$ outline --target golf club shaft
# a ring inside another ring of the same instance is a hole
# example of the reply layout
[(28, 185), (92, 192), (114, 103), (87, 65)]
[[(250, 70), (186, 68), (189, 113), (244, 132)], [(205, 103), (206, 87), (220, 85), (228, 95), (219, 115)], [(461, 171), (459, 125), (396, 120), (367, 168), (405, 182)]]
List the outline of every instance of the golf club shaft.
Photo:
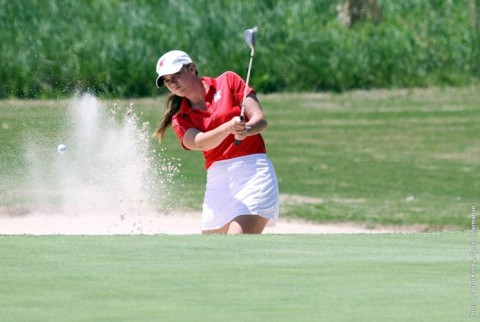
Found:
[[(245, 108), (245, 104), (248, 88), (249, 81), (250, 77), (251, 70), (254, 54), (254, 49), (252, 48), (250, 57), (246, 80), (245, 85), (244, 93), (242, 102), (241, 107), (241, 111), (240, 118), (242, 122), (244, 119)], [(239, 145), (241, 141), (240, 140), (236, 140), (234, 144)]]

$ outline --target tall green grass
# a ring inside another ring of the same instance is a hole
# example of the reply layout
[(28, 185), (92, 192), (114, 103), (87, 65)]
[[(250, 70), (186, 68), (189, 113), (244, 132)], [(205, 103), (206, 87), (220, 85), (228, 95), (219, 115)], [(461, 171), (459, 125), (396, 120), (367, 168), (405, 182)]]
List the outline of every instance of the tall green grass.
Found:
[(469, 1), (395, 1), (391, 0), (379, 1), (382, 8), (382, 20), (380, 24), (366, 22), (347, 29), (338, 22), (336, 7), (341, 0), (305, 1), (284, 0), (276, 1), (232, 0), (124, 1), (26, 0), (14, 1), (0, 0), (0, 81), (0, 98), (18, 97), (31, 98), (70, 96), (73, 91), (88, 89), (104, 96), (138, 97), (155, 95), (155, 62), (163, 52), (173, 49), (183, 49), (191, 54), (201, 74), (216, 75), (228, 69), (245, 75), (249, 50), (242, 38), (243, 30), (254, 25), (259, 27), (258, 41), (251, 84), (260, 92), (330, 90), (340, 91), (357, 88), (402, 87), (469, 84), (479, 80), (479, 60), (478, 41), (470, 26)]

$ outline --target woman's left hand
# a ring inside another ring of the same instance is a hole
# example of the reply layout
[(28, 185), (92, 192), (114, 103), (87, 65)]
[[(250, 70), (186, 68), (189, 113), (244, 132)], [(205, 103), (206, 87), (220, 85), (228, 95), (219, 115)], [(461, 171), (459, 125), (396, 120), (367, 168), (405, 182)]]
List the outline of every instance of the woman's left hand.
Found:
[(242, 130), (236, 132), (235, 135), (234, 134), (236, 140), (240, 140), (240, 141), (244, 139), (248, 136), (249, 132), (251, 129), (251, 127), (249, 126), (244, 125), (243, 129), (240, 129)]

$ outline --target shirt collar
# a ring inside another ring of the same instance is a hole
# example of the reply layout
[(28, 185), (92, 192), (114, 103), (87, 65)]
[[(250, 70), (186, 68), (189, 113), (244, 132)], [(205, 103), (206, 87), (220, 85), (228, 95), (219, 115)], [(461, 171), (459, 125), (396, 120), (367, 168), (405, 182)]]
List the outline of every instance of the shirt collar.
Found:
[(215, 93), (216, 85), (216, 81), (214, 78), (208, 77), (202, 77), (201, 79), (205, 87), (206, 93), (206, 98), (211, 96)]

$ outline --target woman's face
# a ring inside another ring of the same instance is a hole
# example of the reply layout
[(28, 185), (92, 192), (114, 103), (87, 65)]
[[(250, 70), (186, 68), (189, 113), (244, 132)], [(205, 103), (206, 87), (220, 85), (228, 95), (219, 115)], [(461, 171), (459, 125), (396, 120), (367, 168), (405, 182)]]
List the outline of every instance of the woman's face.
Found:
[(178, 96), (186, 96), (186, 95), (190, 89), (190, 85), (192, 73), (192, 65), (184, 65), (177, 73), (163, 76), (163, 82), (170, 92)]

